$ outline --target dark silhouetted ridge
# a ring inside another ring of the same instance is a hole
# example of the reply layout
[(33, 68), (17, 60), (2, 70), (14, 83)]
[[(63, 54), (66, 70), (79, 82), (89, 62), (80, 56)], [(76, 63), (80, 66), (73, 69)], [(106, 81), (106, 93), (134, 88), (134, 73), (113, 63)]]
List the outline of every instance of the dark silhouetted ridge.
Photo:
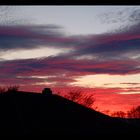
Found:
[(47, 96), (44, 94), (36, 94), (29, 92), (23, 92), (19, 91), (14, 93), (10, 93), (0, 94), (0, 135), (29, 135), (27, 134), (35, 135), (46, 135), (51, 134), (55, 135), (56, 134), (62, 135), (69, 134), (67, 135), (76, 134), (84, 135), (105, 134), (130, 134), (128, 133), (134, 134), (138, 132), (138, 128), (125, 122), (118, 119), (112, 118), (99, 112), (95, 111), (73, 102), (60, 96), (52, 94), (53, 95)]

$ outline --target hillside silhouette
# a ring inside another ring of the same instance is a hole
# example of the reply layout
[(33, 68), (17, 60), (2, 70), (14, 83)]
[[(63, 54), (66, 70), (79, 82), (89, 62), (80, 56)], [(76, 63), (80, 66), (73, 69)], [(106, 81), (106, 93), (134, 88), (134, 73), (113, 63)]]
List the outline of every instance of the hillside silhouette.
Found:
[(58, 135), (70, 135), (75, 134), (84, 135), (107, 134), (135, 134), (139, 133), (139, 127), (116, 118), (111, 117), (96, 111), (92, 110), (58, 95), (52, 94), (47, 95), (47, 93), (39, 94), (30, 92), (16, 91), (10, 91), (12, 92), (2, 93), (0, 95), (0, 135), (51, 135), (49, 134)]

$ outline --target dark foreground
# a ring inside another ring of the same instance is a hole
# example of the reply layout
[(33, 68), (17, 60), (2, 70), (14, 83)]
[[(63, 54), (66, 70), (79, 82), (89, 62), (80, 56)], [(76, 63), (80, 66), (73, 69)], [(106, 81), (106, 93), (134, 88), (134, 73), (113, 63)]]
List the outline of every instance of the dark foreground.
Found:
[(132, 123), (127, 122), (120, 119), (115, 119), (103, 114), (93, 110), (91, 110), (76, 103), (75, 103), (57, 95), (48, 95), (50, 96), (40, 94), (36, 94), (24, 92), (16, 92), (14, 93), (10, 93), (0, 94), (0, 135), (51, 135), (49, 134), (58, 135), (70, 135), (75, 134), (84, 135), (107, 134), (127, 134), (125, 135), (132, 134), (138, 134), (140, 129), (139, 125), (135, 125)]

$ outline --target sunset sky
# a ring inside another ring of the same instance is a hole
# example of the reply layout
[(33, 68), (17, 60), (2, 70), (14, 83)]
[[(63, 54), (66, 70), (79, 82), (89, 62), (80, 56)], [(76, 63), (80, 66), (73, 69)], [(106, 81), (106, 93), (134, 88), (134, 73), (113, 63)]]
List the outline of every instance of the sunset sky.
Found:
[(0, 86), (19, 85), (21, 90), (41, 92), (44, 87), (51, 87), (55, 91), (64, 89), (67, 91), (72, 88), (79, 88), (87, 91), (82, 94), (87, 94), (91, 92), (95, 93), (97, 104), (101, 110), (107, 110), (116, 111), (120, 110), (125, 111), (129, 109), (130, 107), (140, 105), (140, 6), (0, 6)]

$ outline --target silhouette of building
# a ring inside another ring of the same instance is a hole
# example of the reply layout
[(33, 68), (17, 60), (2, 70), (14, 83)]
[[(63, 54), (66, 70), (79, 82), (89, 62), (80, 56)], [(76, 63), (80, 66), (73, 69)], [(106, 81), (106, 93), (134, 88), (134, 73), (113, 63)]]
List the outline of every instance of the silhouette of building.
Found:
[(44, 88), (42, 91), (43, 96), (44, 95), (51, 96), (52, 94), (52, 90), (49, 88)]

